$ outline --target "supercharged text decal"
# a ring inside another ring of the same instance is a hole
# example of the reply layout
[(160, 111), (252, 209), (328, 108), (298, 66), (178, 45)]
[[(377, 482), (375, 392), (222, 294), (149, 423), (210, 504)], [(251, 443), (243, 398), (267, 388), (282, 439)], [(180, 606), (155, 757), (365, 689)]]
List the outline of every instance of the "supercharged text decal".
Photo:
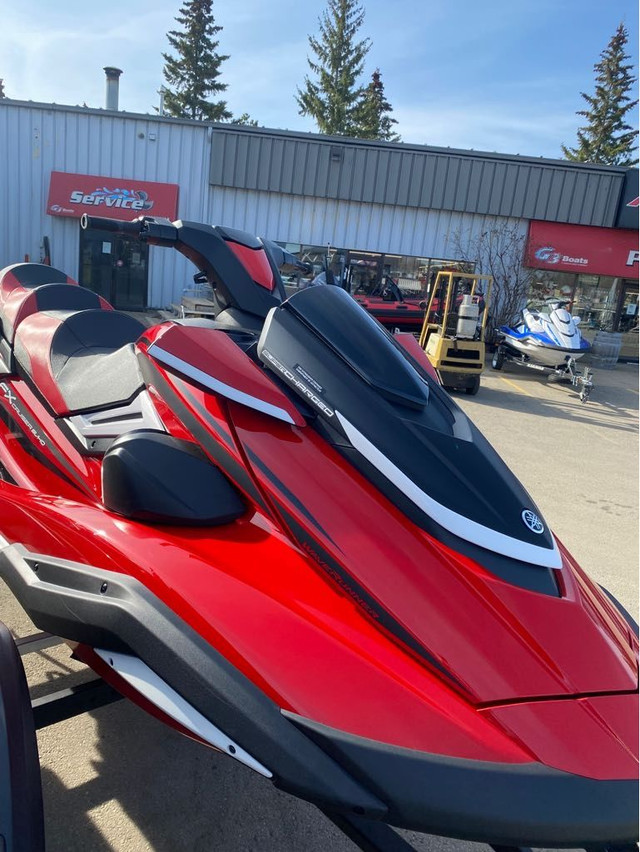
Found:
[[(279, 371), (290, 384), (294, 387), (307, 399), (328, 417), (333, 417), (334, 413), (332, 409), (325, 404), (316, 393), (312, 390), (296, 375), (271, 354), (267, 349), (263, 349), (261, 355), (263, 355), (275, 369)], [(301, 369), (298, 364), (295, 369), (300, 371)], [(321, 386), (314, 382), (319, 389)]]

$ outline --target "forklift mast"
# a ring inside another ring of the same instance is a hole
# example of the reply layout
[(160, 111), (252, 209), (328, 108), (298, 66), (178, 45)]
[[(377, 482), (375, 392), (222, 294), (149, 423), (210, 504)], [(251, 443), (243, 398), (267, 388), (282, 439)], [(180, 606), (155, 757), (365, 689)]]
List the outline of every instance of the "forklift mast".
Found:
[(485, 350), (485, 336), (492, 282), (492, 276), (458, 271), (439, 271), (427, 305), (419, 340), (420, 345), (437, 372), (443, 385), (451, 389), (463, 389), (469, 394), (476, 394), (480, 386), (480, 375), (484, 366)]

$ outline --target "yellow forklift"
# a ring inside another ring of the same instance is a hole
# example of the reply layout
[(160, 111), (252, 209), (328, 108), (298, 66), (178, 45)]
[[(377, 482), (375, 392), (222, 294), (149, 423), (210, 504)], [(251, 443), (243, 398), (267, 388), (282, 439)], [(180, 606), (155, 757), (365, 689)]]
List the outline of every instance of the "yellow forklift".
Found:
[(464, 389), (467, 394), (474, 395), (478, 392), (485, 358), (485, 332), (493, 278), (489, 275), (451, 271), (439, 271), (428, 300), (419, 342), (438, 374), (443, 385), (448, 389)]

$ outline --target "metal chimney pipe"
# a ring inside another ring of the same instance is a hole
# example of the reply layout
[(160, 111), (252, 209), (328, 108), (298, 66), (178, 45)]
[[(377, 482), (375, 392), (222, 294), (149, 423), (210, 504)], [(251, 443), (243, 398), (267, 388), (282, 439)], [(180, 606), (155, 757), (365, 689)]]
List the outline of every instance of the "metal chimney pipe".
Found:
[(113, 67), (108, 66), (103, 69), (106, 76), (106, 109), (109, 110), (117, 111), (119, 107), (119, 78), (123, 70)]
[(158, 114), (163, 117), (165, 110), (165, 96), (168, 90), (165, 86), (160, 86), (158, 93), (160, 97), (160, 101), (159, 105)]

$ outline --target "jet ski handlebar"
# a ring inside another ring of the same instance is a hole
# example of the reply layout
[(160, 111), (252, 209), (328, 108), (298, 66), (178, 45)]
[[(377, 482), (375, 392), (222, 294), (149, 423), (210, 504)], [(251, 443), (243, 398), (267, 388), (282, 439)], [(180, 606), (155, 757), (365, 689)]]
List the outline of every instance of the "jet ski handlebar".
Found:
[(250, 272), (237, 257), (230, 243), (241, 245), (250, 252), (260, 249), (267, 250), (264, 244), (251, 235), (236, 230), (180, 220), (173, 222), (166, 218), (149, 216), (141, 216), (131, 221), (82, 214), (81, 227), (85, 230), (96, 229), (110, 232), (154, 245), (172, 247), (189, 259), (214, 287), (217, 301), (221, 309), (233, 307), (264, 320), (270, 309), (281, 303), (286, 297), (279, 275), (277, 261), (270, 261), (274, 276), (273, 285), (269, 290), (264, 286), (256, 286)]
[(84, 213), (81, 218), (81, 226), (83, 230), (90, 230), (97, 229), (107, 231), (143, 241), (147, 241), (154, 244), (174, 245), (178, 240), (178, 233), (176, 228), (170, 220), (157, 217), (143, 216), (131, 221), (123, 221), (105, 217), (91, 216)]

